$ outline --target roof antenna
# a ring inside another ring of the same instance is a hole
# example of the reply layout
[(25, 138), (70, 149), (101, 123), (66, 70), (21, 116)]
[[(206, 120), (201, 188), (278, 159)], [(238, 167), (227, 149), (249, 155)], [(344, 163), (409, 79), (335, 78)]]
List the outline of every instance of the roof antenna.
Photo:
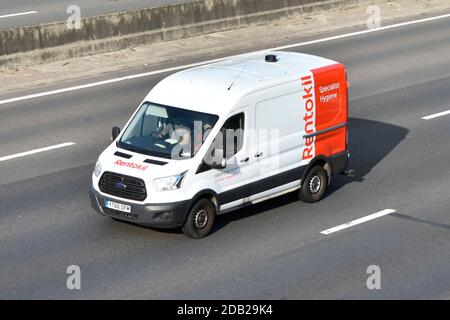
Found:
[(239, 73), (228, 88), (227, 90), (230, 91), (228, 90), (232, 90), (231, 89), (234, 84), (238, 79), (245, 69), (247, 68), (248, 64), (246, 64)]

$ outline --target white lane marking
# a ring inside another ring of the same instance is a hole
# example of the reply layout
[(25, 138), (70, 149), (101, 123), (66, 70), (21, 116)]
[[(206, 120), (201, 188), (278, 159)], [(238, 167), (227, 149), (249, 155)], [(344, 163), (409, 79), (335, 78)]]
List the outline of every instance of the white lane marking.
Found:
[(450, 110), (446, 110), (448, 111), (445, 111), (434, 114), (422, 117), (422, 119), (427, 120), (428, 120), (439, 117), (443, 116), (448, 115), (450, 114)]
[(5, 18), (20, 16), (24, 15), (35, 14), (38, 12), (36, 11), (29, 11), (27, 12), (14, 13), (12, 14), (0, 15), (0, 19)]
[(381, 211), (367, 216), (362, 218), (357, 219), (347, 223), (322, 231), (321, 234), (328, 235), (354, 226), (383, 216), (396, 212), (396, 210), (392, 209), (386, 209)]
[(434, 16), (432, 17), (415, 20), (389, 25), (377, 28), (358, 31), (330, 37), (323, 38), (300, 43), (282, 46), (275, 48), (270, 49), (271, 51), (282, 50), (303, 46), (335, 40), (366, 34), (371, 33), (392, 29), (401, 27), (406, 26), (428, 22), (442, 19), (449, 18), (450, 14), (443, 14), (445, 15)]
[(2, 162), (13, 159), (35, 154), (53, 150), (75, 145), (75, 143), (71, 142), (66, 142), (68, 143), (64, 143), (47, 147), (37, 149), (12, 155), (3, 157), (0, 157), (0, 162)]
[(0, 105), (31, 99), (79, 90), (134, 79), (181, 70), (198, 66), (222, 61), (243, 56), (257, 54), (262, 52), (282, 50), (309, 45), (361, 35), (411, 25), (438, 20), (442, 19), (449, 18), (450, 14), (446, 14), (427, 18), (400, 23), (379, 27), (381, 28), (370, 29), (334, 36), (299, 43), (272, 48), (260, 50), (242, 54), (235, 55), (189, 64), (148, 72), (135, 74), (127, 76), (96, 82), (70, 87), (33, 94), (2, 100), (0, 100)]

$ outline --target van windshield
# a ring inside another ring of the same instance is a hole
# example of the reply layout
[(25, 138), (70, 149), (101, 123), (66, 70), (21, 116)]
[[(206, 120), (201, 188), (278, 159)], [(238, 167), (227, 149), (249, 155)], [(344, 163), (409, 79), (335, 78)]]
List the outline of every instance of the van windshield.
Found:
[(218, 120), (218, 116), (189, 110), (145, 102), (140, 108), (124, 132), (118, 144), (120, 148), (152, 156), (173, 159), (187, 159), (193, 157), (198, 151), (206, 138)]

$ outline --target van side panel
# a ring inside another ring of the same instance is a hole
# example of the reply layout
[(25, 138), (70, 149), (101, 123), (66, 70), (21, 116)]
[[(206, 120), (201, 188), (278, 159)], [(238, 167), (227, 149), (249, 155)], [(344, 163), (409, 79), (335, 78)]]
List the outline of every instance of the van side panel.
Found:
[(261, 177), (268, 176), (299, 166), (298, 155), (299, 151), (302, 147), (302, 134), (303, 136), (301, 121), (303, 115), (302, 111), (299, 107), (299, 97), (301, 97), (301, 92), (296, 81), (274, 87), (259, 93), (255, 97), (256, 101), (254, 110), (255, 112), (255, 131), (257, 149), (256, 152), (263, 152), (262, 156), (258, 158), (258, 166), (261, 171)]
[(306, 166), (299, 161), (299, 154), (303, 147), (303, 129), (302, 120), (305, 115), (299, 106), (302, 93), (297, 81), (291, 81), (253, 93), (251, 97), (251, 103), (255, 121), (254, 142), (254, 149), (250, 156), (250, 162), (257, 172), (257, 176), (250, 184), (250, 201), (257, 201), (263, 198), (270, 196), (274, 193), (283, 192), (293, 186), (298, 186)]
[(346, 142), (348, 114), (347, 113), (347, 82), (345, 74), (345, 68), (341, 63), (312, 70), (314, 78), (314, 89), (316, 101), (316, 133), (320, 133), (315, 138), (315, 154), (329, 157), (346, 151)]

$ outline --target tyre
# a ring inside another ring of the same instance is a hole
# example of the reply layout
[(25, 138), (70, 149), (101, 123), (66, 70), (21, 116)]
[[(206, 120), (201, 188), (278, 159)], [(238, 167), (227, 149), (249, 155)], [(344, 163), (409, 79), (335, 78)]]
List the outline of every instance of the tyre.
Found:
[(317, 165), (310, 169), (305, 179), (302, 183), (302, 187), (300, 188), (299, 195), (300, 200), (305, 202), (312, 203), (316, 202), (322, 199), (327, 187), (328, 183), (328, 178), (327, 173), (323, 167), (319, 165)]
[(201, 199), (197, 201), (191, 209), (188, 215), (185, 223), (182, 229), (183, 233), (187, 236), (194, 239), (198, 239), (202, 238), (206, 236), (211, 232), (214, 222), (216, 213), (216, 209), (214, 204), (210, 200), (206, 199)]

